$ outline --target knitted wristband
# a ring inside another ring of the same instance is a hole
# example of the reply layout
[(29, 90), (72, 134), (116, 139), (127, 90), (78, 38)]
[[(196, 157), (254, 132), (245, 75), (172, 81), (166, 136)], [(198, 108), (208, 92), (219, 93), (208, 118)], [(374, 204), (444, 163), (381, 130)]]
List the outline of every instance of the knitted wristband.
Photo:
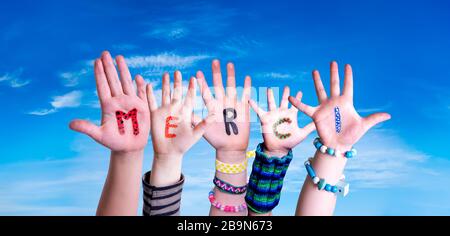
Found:
[(280, 199), (280, 195), (285, 175), (293, 156), (292, 154), (292, 150), (289, 150), (288, 154), (282, 158), (266, 156), (268, 155), (263, 152), (263, 143), (261, 143), (257, 146), (255, 159), (253, 163), (252, 170), (248, 184), (247, 193), (245, 198), (248, 208), (257, 213), (265, 213), (270, 211), (278, 205)]

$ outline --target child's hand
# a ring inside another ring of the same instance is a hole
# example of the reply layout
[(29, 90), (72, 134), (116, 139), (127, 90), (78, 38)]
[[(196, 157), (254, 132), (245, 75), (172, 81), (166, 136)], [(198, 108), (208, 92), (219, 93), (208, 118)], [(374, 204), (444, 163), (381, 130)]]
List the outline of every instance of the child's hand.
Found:
[(215, 92), (215, 97), (213, 97), (208, 86), (203, 73), (200, 70), (197, 75), (203, 99), (209, 112), (216, 114), (216, 118), (212, 124), (208, 127), (204, 135), (205, 139), (219, 152), (245, 152), (248, 146), (249, 132), (250, 127), (249, 122), (249, 108), (248, 101), (250, 97), (251, 87), (251, 80), (248, 75), (245, 80), (243, 94), (240, 102), (237, 98), (234, 64), (230, 63), (227, 64), (227, 87), (225, 92), (222, 82), (222, 77), (220, 69), (220, 64), (218, 60), (214, 60), (212, 64), (213, 81)]
[(70, 123), (70, 128), (78, 132), (84, 133), (92, 138), (99, 143), (116, 152), (126, 152), (139, 151), (143, 150), (147, 143), (150, 125), (150, 117), (145, 94), (145, 83), (142, 77), (137, 74), (136, 79), (137, 91), (134, 89), (130, 73), (123, 57), (119, 55), (116, 59), (120, 75), (120, 80), (113, 61), (109, 52), (103, 52), (100, 59), (95, 60), (94, 70), (97, 87), (97, 91), (102, 111), (101, 127), (97, 126), (86, 120), (75, 120)]
[[(282, 157), (287, 154), (289, 150), (293, 148), (308, 136), (315, 128), (314, 124), (310, 123), (303, 128), (298, 128), (297, 119), (298, 110), (294, 107), (288, 108), (289, 87), (285, 87), (283, 93), (279, 109), (276, 105), (272, 89), (267, 90), (268, 113), (260, 108), (255, 101), (250, 100), (250, 105), (257, 114), (261, 121), (262, 130), (265, 148), (263, 149), (269, 154)], [(302, 93), (300, 91), (295, 98), (301, 100)]]
[(307, 115), (313, 118), (316, 127), (319, 135), (325, 145), (343, 151), (348, 151), (370, 128), (379, 123), (390, 119), (390, 115), (386, 113), (376, 113), (364, 118), (360, 117), (356, 111), (353, 104), (353, 77), (352, 70), (350, 65), (346, 65), (345, 72), (344, 88), (341, 96), (340, 93), (338, 67), (336, 62), (331, 62), (331, 97), (327, 99), (327, 95), (325, 91), (318, 71), (314, 71), (313, 74), (316, 91), (320, 104), (318, 107), (312, 107), (304, 104), (300, 101), (290, 96), (289, 101), (296, 107)]
[(214, 117), (212, 113), (205, 119), (195, 126), (192, 125), (193, 107), (194, 107), (196, 91), (195, 86), (195, 78), (190, 79), (187, 93), (183, 102), (182, 97), (182, 77), (181, 72), (176, 71), (174, 77), (174, 84), (173, 93), (171, 93), (170, 84), (170, 77), (168, 73), (163, 74), (161, 107), (158, 107), (152, 88), (151, 84), (147, 85), (148, 104), (151, 112), (152, 126), (151, 130), (153, 146), (156, 157), (165, 156), (173, 156), (171, 155), (181, 156), (194, 144), (201, 138), (208, 124)]

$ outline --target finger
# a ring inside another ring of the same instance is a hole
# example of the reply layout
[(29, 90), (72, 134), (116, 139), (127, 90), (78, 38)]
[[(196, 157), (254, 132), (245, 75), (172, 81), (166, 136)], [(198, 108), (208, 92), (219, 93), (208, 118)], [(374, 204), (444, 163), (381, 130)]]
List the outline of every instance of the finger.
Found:
[(266, 113), (263, 109), (258, 106), (258, 105), (254, 100), (250, 99), (249, 102), (249, 103), (253, 110), (257, 113), (258, 117), (260, 117), (260, 118), (266, 114)]
[(330, 87), (331, 93), (330, 91), (331, 97), (336, 97), (340, 95), (339, 75), (338, 70), (338, 66), (336, 62), (334, 61), (330, 64), (331, 82), (331, 89)]
[[(303, 94), (302, 93), (301, 91), (298, 91), (295, 98), (296, 100), (301, 101), (302, 99)], [(294, 106), (292, 106), (291, 109), (295, 110), (297, 113), (298, 109)], [(288, 96), (288, 100), (289, 102), (289, 98)]]
[(250, 76), (246, 76), (244, 83), (244, 87), (241, 101), (245, 104), (248, 102), (251, 97), (251, 78)]
[(173, 82), (174, 89), (173, 87), (172, 102), (174, 102), (181, 101), (182, 97), (182, 75), (180, 71), (176, 71), (174, 74), (174, 84)]
[(211, 114), (210, 114), (204, 119), (200, 122), (194, 127), (194, 136), (196, 140), (200, 139), (203, 135), (209, 125), (209, 124), (213, 123), (213, 122), (215, 118), (215, 114), (213, 113)]
[(222, 81), (222, 77), (221, 73), (220, 64), (219, 60), (214, 60), (212, 63), (213, 82), (215, 92), (215, 96), (218, 100), (222, 101), (224, 97), (224, 90)]
[(141, 99), (145, 101), (147, 101), (147, 98), (145, 88), (146, 83), (141, 75), (136, 75), (135, 78), (137, 90), (137, 96)]
[(290, 92), (290, 88), (287, 86), (285, 86), (283, 92), (282, 99), (280, 104), (280, 108), (283, 109), (288, 109), (288, 105), (289, 103), (288, 99)]
[(136, 94), (134, 91), (132, 83), (131, 75), (125, 60), (123, 56), (120, 55), (116, 57), (116, 61), (120, 75), (120, 80), (123, 91), (123, 93), (127, 95), (131, 95)]
[(345, 75), (344, 82), (343, 95), (353, 99), (353, 75), (352, 68), (348, 63), (345, 67)]
[(163, 77), (162, 88), (162, 92), (161, 105), (166, 105), (170, 104), (171, 97), (170, 84), (170, 77), (168, 73), (164, 73)]
[(269, 112), (270, 111), (276, 110), (276, 106), (274, 97), (273, 90), (270, 88), (268, 88), (267, 91), (267, 100)]
[(320, 77), (319, 71), (315, 70), (313, 72), (313, 78), (316, 92), (319, 102), (320, 103), (324, 102), (327, 98), (327, 95)]
[(123, 94), (122, 86), (121, 85), (119, 81), (118, 75), (111, 56), (109, 52), (106, 51), (102, 53), (102, 57), (101, 58), (103, 66), (110, 89), (112, 97), (113, 96), (117, 96)]
[(210, 107), (212, 103), (213, 99), (212, 95), (205, 78), (203, 73), (200, 71), (198, 71), (197, 74), (197, 81), (200, 88), (201, 94), (204, 102), (208, 110), (210, 110)]
[(106, 77), (101, 60), (100, 59), (96, 59), (94, 65), (94, 72), (97, 88), (97, 93), (101, 104), (107, 99), (111, 97), (111, 94), (109, 86)]
[(88, 121), (84, 120), (72, 120), (69, 125), (70, 129), (74, 130), (74, 131), (82, 133), (87, 135), (93, 139), (98, 142), (100, 142), (101, 136), (101, 132), (100, 127), (99, 127), (92, 123)]
[(199, 116), (194, 113), (193, 111), (191, 117), (191, 122), (192, 126), (195, 126), (199, 124), (203, 119)]
[(297, 107), (296, 108), (304, 113), (310, 117), (312, 117), (314, 114), (317, 108), (309, 106), (303, 103), (295, 98), (291, 96), (289, 96), (289, 100), (293, 106)]
[(368, 130), (379, 123), (390, 119), (391, 118), (390, 114), (386, 113), (374, 113), (376, 114), (372, 114), (367, 117), (363, 118), (363, 126), (366, 132)]
[(227, 66), (227, 84), (226, 91), (227, 97), (232, 99), (236, 99), (236, 86), (235, 75), (235, 71), (234, 64), (232, 63), (228, 63)]
[(148, 85), (147, 83), (146, 89), (147, 99), (150, 111), (153, 111), (157, 109), (158, 107), (156, 99), (154, 95), (154, 94), (151, 82)]
[(191, 110), (192, 110), (194, 106), (196, 93), (195, 78), (193, 77), (192, 76), (189, 82), (188, 89), (185, 100), (185, 106)]
[(305, 137), (307, 136), (316, 129), (314, 122), (311, 122), (302, 129), (304, 133)]

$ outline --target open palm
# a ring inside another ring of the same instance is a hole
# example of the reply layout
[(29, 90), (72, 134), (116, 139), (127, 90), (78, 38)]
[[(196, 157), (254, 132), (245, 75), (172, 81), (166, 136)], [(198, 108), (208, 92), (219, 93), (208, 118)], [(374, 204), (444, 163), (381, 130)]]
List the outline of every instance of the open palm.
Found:
[(359, 115), (356, 111), (353, 104), (353, 75), (351, 65), (346, 65), (345, 72), (344, 88), (341, 96), (339, 84), (339, 79), (338, 66), (336, 62), (331, 62), (331, 97), (328, 98), (323, 85), (318, 71), (313, 71), (313, 77), (318, 98), (320, 105), (316, 107), (311, 107), (292, 97), (289, 97), (289, 101), (295, 106), (313, 119), (320, 137), (325, 145), (342, 150), (348, 150), (372, 127), (377, 124), (390, 119), (390, 115), (386, 113), (376, 113), (364, 118)]
[[(133, 86), (130, 73), (123, 57), (119, 55), (116, 59), (120, 75), (120, 80), (110, 54), (104, 51), (100, 59), (95, 60), (94, 69), (97, 86), (97, 91), (102, 111), (101, 125), (97, 126), (86, 120), (75, 120), (70, 123), (70, 128), (78, 132), (84, 133), (92, 138), (99, 143), (114, 151), (136, 151), (141, 150), (147, 145), (150, 126), (150, 117), (145, 94), (145, 82), (141, 76), (136, 76), (137, 92)], [(135, 115), (132, 114), (133, 109), (136, 111)], [(118, 119), (118, 114), (122, 114), (120, 119)], [(124, 126), (121, 128), (120, 122)]]
[(165, 73), (163, 77), (162, 99), (160, 108), (158, 106), (151, 85), (147, 85), (147, 91), (148, 101), (151, 113), (152, 123), (152, 137), (154, 152), (158, 154), (183, 154), (202, 137), (203, 133), (209, 122), (214, 118), (212, 114), (195, 126), (192, 126), (192, 122), (193, 108), (196, 94), (195, 87), (195, 78), (190, 79), (187, 93), (184, 102), (182, 100), (182, 76), (180, 72), (176, 70), (174, 77), (174, 82), (173, 95), (170, 91), (170, 79), (169, 74)]
[[(227, 63), (227, 84), (226, 95), (222, 82), (222, 77), (220, 69), (220, 65), (218, 60), (214, 60), (212, 64), (213, 78), (215, 93), (215, 97), (213, 97), (205, 79), (204, 75), (200, 70), (197, 74), (197, 77), (204, 102), (209, 112), (216, 114), (213, 122), (208, 127), (204, 135), (205, 139), (215, 148), (222, 151), (246, 151), (248, 143), (250, 129), (249, 120), (249, 108), (248, 101), (250, 97), (251, 87), (251, 78), (247, 76), (244, 83), (244, 88), (241, 100), (237, 99), (234, 65), (231, 63)], [(225, 124), (226, 118), (237, 126), (229, 125)]]
[[(288, 108), (289, 87), (285, 87), (283, 93), (279, 109), (276, 106), (272, 89), (267, 89), (267, 97), (268, 111), (266, 112), (259, 107), (255, 101), (250, 100), (250, 105), (260, 118), (264, 142), (265, 149), (270, 152), (286, 153), (306, 138), (315, 128), (314, 124), (310, 123), (303, 128), (299, 128), (297, 121), (298, 109), (293, 106)], [(300, 91), (295, 98), (301, 100), (302, 93)]]

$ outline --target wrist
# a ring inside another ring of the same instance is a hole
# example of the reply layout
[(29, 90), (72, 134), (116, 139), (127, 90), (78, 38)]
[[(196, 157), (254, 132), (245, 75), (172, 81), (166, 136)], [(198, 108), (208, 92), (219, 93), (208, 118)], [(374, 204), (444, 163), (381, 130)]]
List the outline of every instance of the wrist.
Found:
[(263, 146), (264, 150), (263, 151), (264, 153), (271, 157), (277, 157), (282, 158), (282, 157), (287, 155), (289, 151), (289, 149), (281, 148), (275, 149), (267, 147), (266, 143), (264, 143)]
[(141, 163), (143, 159), (144, 154), (144, 150), (138, 150), (136, 151), (111, 151), (111, 156), (110, 154), (111, 162), (113, 162), (122, 165), (124, 165), (136, 163)]
[(315, 157), (312, 161), (312, 165), (313, 165), (318, 175), (332, 182), (337, 182), (341, 177), (344, 171), (347, 162), (347, 158), (343, 158), (331, 157), (327, 154), (324, 154), (319, 151), (316, 151), (315, 156)]
[(223, 150), (217, 149), (216, 152), (216, 159), (222, 162), (232, 164), (240, 163), (246, 160), (246, 150)]
[(343, 144), (338, 141), (339, 140), (333, 139), (335, 140), (331, 139), (321, 138), (322, 141), (325, 146), (335, 149), (342, 151), (340, 152), (350, 151), (353, 146), (353, 144)]
[(177, 183), (180, 179), (181, 175), (182, 163), (182, 159), (183, 155), (179, 154), (159, 154), (155, 153), (152, 165), (152, 169), (150, 179), (149, 181), (151, 186), (161, 187), (166, 186)]

